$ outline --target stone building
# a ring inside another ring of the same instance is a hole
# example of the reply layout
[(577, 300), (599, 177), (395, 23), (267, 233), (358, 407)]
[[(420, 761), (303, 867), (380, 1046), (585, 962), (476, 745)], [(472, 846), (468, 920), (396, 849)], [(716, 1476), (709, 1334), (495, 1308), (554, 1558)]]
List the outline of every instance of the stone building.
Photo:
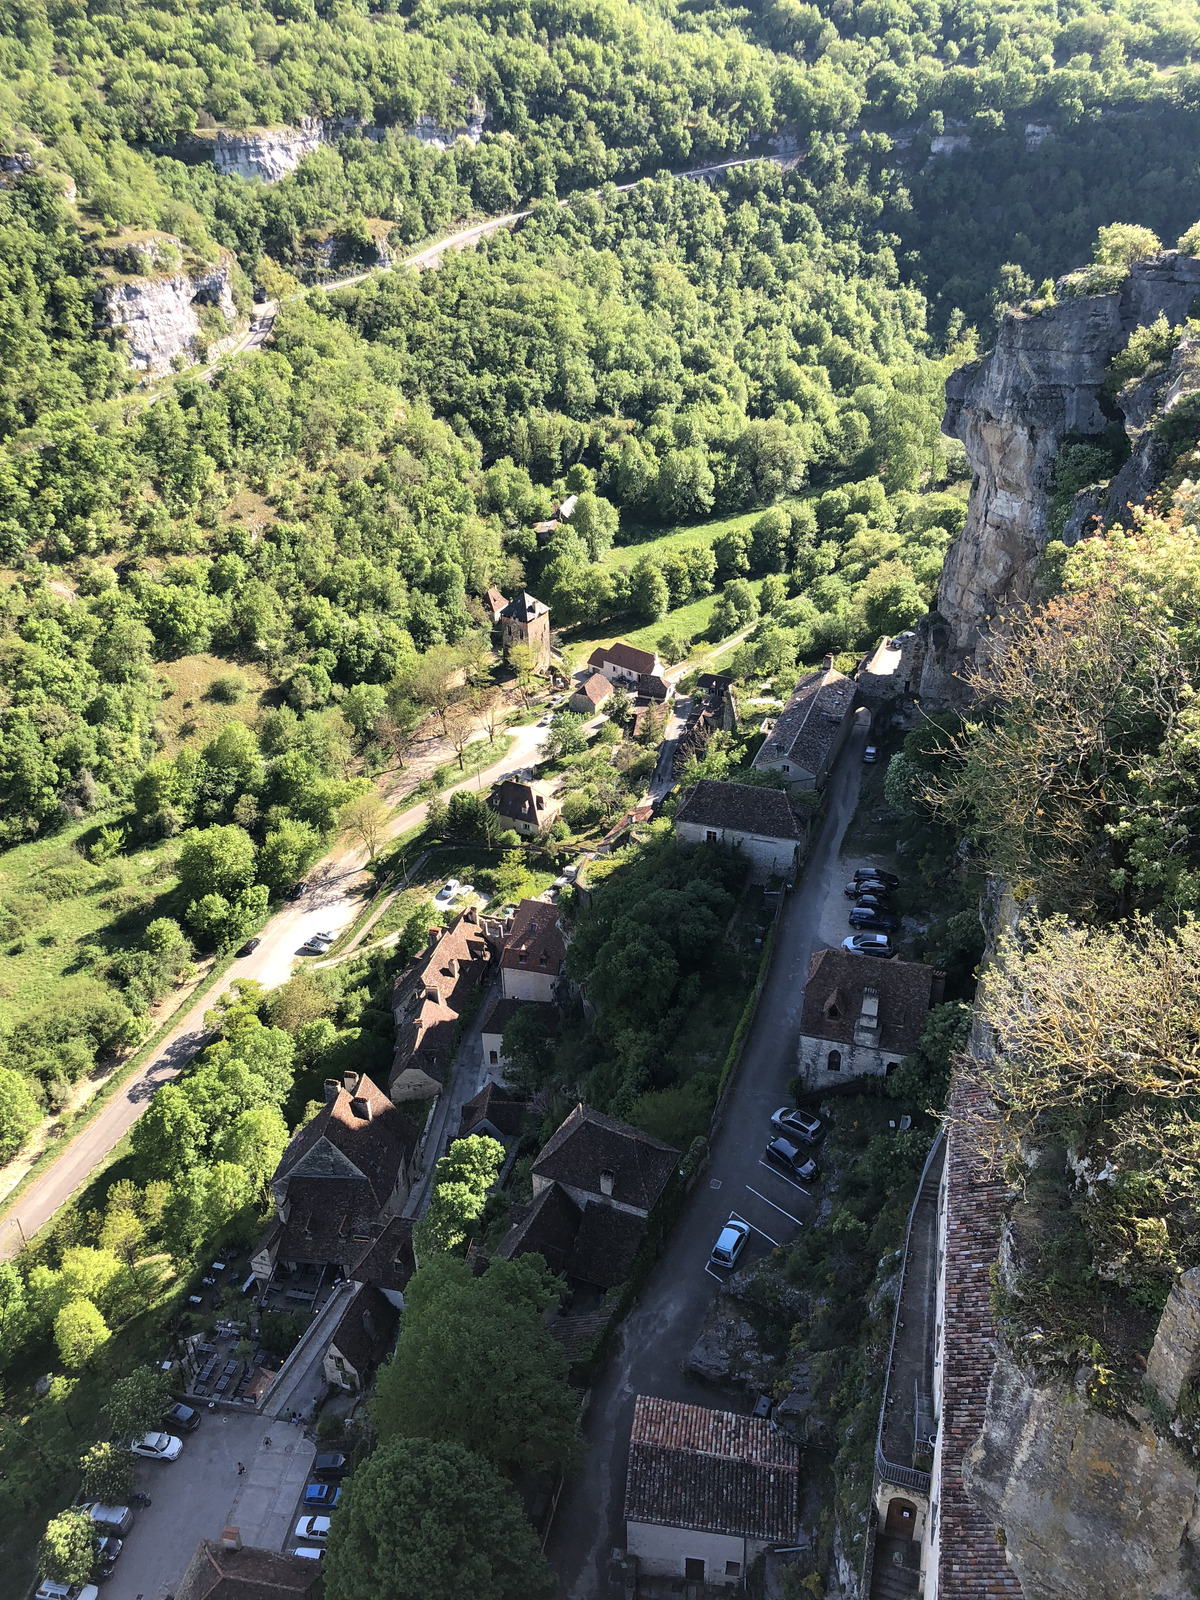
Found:
[(778, 771), (793, 789), (823, 789), (830, 769), (852, 726), (856, 684), (834, 668), (832, 655), (827, 655), (821, 668), (803, 677), (770, 729), (752, 764), (756, 769)]
[(742, 1589), (748, 1568), (760, 1554), (775, 1546), (797, 1546), (800, 1523), (799, 1491), (800, 1447), (765, 1420), (645, 1395), (636, 1396), (630, 1442), (624, 1508), (627, 1554), (637, 1559), (639, 1574)]
[(481, 983), (494, 957), (477, 911), (471, 907), (457, 918), (449, 930), (431, 929), (428, 949), (395, 979), (392, 1006), (397, 1031), (396, 1048), (390, 1074), (390, 1091), (396, 1100), (427, 1099), (439, 1093), (451, 1065), (458, 1020), (468, 997)]
[(512, 927), (505, 939), (500, 960), (501, 987), (504, 1000), (553, 1003), (566, 954), (566, 944), (562, 933), (557, 909), (546, 901), (527, 899), (521, 902), (513, 916)]
[(741, 851), (749, 863), (751, 881), (765, 882), (774, 875), (790, 882), (805, 852), (807, 832), (794, 814), (787, 795), (781, 790), (721, 781), (702, 779), (687, 790), (675, 813), (675, 834), (680, 843), (714, 843)]
[(799, 1038), (799, 1073), (806, 1089), (813, 1090), (840, 1084), (855, 1076), (883, 1077), (898, 1066), (902, 1057), (917, 1049), (930, 1008), (944, 998), (945, 974), (920, 963), (878, 960), (843, 950), (822, 949), (814, 953), (806, 982)]
[(548, 606), (523, 590), (507, 604), (498, 616), (502, 649), (506, 656), (515, 645), (527, 645), (534, 651), (534, 669), (543, 673), (549, 670), (551, 662), (550, 615)]
[(533, 837), (552, 824), (561, 811), (561, 803), (546, 784), (522, 780), (506, 779), (497, 783), (489, 793), (486, 803), (501, 820), (503, 826), (512, 829), (524, 837)]

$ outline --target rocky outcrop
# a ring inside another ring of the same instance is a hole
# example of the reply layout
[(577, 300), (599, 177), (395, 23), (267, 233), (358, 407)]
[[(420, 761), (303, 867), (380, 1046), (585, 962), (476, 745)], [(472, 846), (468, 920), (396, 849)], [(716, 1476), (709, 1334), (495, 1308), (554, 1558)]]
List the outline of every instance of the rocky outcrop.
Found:
[(1147, 1380), (1164, 1404), (1172, 1411), (1178, 1408), (1184, 1386), (1200, 1374), (1200, 1268), (1193, 1268), (1180, 1275), (1173, 1286), (1162, 1315), (1147, 1365)]
[(1017, 1367), (1003, 1357), (992, 1372), (983, 1433), (964, 1463), (963, 1480), (972, 1501), (986, 1511), (1002, 1531), (1007, 1561), (1019, 1579), (1025, 1600), (1189, 1600), (1193, 1597), (1200, 1529), (1197, 1475), (1180, 1452), (1154, 1432), (1148, 1413), (1135, 1405), (1127, 1416), (1097, 1411), (1064, 1385), (1034, 1387)]
[[(1170, 251), (1135, 265), (1120, 291), (1066, 299), (1036, 314), (1010, 310), (1004, 317), (993, 350), (984, 358), (961, 368), (948, 380), (944, 430), (964, 442), (973, 477), (966, 524), (947, 554), (939, 588), (938, 611), (948, 630), (938, 661), (928, 658), (921, 688), (926, 696), (946, 694), (950, 675), (968, 658), (999, 607), (1031, 597), (1038, 564), (1047, 542), (1047, 520), (1057, 451), (1068, 435), (1097, 436), (1111, 421), (1100, 400), (1110, 358), (1126, 346), (1131, 331), (1164, 315), (1173, 326), (1184, 322), (1200, 292), (1200, 259)], [(1147, 441), (1142, 460), (1113, 491), (1126, 503), (1139, 503), (1156, 468)], [(1141, 423), (1130, 420), (1129, 431), (1136, 432)]]
[[(108, 279), (97, 293), (99, 321), (125, 341), (131, 367), (157, 375), (171, 370), (177, 355), (194, 359), (204, 353), (199, 308), (206, 305), (218, 308), (228, 328), (238, 317), (231, 290), (232, 259), (225, 251), (215, 266), (186, 265), (181, 242), (165, 234), (131, 241), (117, 241), (101, 250), (107, 255)], [(128, 271), (133, 264), (140, 270)]]
[(214, 165), (218, 173), (274, 183), (296, 168), (304, 157), (317, 149), (325, 136), (324, 126), (319, 118), (303, 118), (300, 128), (288, 127), (263, 128), (236, 132), (222, 130), (217, 134), (213, 152)]
[(410, 136), (438, 149), (450, 149), (461, 137), (473, 144), (478, 144), (482, 138), (487, 116), (486, 102), (477, 97), (473, 97), (468, 108), (467, 115), (463, 123), (452, 127), (441, 127), (430, 113), (421, 113), (413, 127), (407, 130)]

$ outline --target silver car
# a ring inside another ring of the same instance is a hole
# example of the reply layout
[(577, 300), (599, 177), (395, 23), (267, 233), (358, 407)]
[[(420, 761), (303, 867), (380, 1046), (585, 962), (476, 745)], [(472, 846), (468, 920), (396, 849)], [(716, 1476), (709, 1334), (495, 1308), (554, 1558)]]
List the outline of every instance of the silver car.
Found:
[(726, 1268), (733, 1268), (751, 1232), (749, 1225), (736, 1216), (731, 1216), (724, 1226), (710, 1254), (710, 1260), (714, 1265)]

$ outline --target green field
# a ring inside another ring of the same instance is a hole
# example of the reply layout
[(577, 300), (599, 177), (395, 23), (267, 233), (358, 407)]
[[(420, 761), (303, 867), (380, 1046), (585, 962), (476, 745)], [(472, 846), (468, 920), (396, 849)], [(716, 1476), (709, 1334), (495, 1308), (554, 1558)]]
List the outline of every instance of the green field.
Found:
[(674, 550), (693, 545), (711, 545), (721, 536), (734, 529), (749, 528), (761, 513), (757, 511), (730, 516), (705, 520), (692, 524), (681, 524), (657, 535), (648, 529), (635, 531), (645, 533), (646, 537), (633, 543), (614, 546), (599, 564), (606, 570), (633, 566), (644, 557), (659, 558)]

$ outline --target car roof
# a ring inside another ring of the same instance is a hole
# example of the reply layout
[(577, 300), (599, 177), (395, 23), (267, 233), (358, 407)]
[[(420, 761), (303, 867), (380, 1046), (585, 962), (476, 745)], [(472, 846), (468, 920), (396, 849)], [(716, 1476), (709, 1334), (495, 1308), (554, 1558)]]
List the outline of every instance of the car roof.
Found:
[(781, 1136), (772, 1140), (771, 1147), (794, 1155), (799, 1153), (797, 1147), (785, 1138)]

